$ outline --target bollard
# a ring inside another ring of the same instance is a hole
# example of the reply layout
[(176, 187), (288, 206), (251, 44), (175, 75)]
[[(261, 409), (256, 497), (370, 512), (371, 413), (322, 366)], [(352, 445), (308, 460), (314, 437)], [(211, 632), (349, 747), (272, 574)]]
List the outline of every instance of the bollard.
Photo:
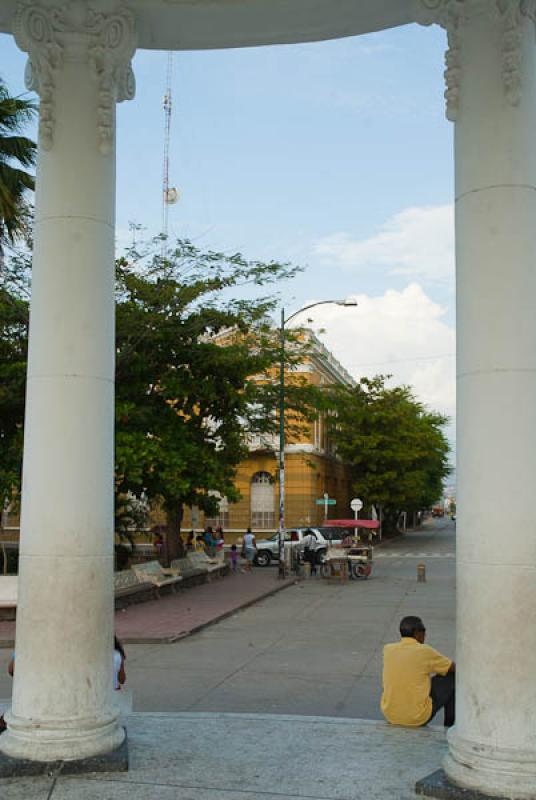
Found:
[(308, 580), (311, 576), (311, 563), (306, 561), (303, 565), (303, 570), (304, 578)]
[(426, 567), (424, 563), (419, 563), (417, 566), (417, 581), (420, 582), (426, 582)]

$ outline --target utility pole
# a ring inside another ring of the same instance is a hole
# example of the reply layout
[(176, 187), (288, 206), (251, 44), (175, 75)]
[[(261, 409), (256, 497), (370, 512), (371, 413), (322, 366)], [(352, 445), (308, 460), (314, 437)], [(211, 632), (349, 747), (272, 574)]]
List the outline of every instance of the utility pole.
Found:
[[(280, 336), (280, 360), (279, 383), (279, 522), (278, 526), (279, 578), (285, 578), (284, 543), (285, 513), (285, 327), (288, 322), (300, 313), (320, 305), (327, 305), (331, 304), (346, 307), (357, 307), (357, 301), (348, 299), (343, 301), (328, 300), (315, 302), (302, 308), (285, 318), (284, 308), (281, 309)], [(327, 518), (327, 510), (329, 497), (327, 493), (324, 498), (326, 502), (325, 509), (325, 518)]]

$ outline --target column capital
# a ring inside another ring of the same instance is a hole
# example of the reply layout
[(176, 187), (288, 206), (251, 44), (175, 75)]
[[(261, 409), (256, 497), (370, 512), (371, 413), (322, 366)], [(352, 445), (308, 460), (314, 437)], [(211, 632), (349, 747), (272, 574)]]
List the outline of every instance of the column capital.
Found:
[(415, 0), (415, 19), (419, 24), (426, 25), (438, 24), (447, 31), (448, 46), (445, 56), (445, 83), (446, 117), (453, 122), (458, 118), (460, 88), (462, 77), (461, 51), (464, 25), (469, 21), (480, 15), (487, 15), (498, 26), (500, 38), (500, 51), (497, 56), (502, 60), (502, 74), (503, 88), (507, 99), (512, 106), (517, 106), (521, 100), (522, 46), (523, 26), (528, 22), (536, 25), (536, 0)]
[(54, 107), (57, 76), (67, 61), (87, 62), (96, 81), (98, 90), (97, 123), (99, 147), (103, 155), (111, 151), (114, 138), (114, 103), (133, 98), (135, 93), (135, 80), (131, 64), (136, 47), (136, 30), (134, 16), (130, 10), (121, 6), (110, 12), (100, 12), (83, 0), (69, 0), (58, 5), (46, 5), (36, 0), (20, 0), (15, 17), (14, 33), (17, 44), (28, 56), (25, 78), (27, 88), (36, 91), (40, 97), (40, 141), (45, 150), (53, 147), (55, 118)]

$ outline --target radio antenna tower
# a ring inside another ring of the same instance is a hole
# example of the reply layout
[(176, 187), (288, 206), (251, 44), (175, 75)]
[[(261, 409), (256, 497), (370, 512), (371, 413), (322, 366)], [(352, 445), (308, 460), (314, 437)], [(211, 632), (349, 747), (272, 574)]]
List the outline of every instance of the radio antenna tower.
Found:
[(169, 50), (167, 58), (166, 92), (164, 96), (163, 103), (165, 123), (164, 132), (164, 150), (163, 173), (162, 202), (162, 257), (166, 258), (168, 249), (169, 205), (174, 204), (178, 199), (178, 193), (176, 189), (170, 188), (169, 181), (170, 151), (170, 144), (173, 100), (172, 95), (173, 69), (173, 52)]

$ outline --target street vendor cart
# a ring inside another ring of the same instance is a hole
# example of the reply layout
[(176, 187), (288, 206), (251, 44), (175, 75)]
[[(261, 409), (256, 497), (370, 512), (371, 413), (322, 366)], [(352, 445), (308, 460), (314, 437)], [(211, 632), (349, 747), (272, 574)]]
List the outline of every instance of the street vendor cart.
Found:
[(329, 548), (321, 568), (322, 577), (327, 579), (345, 582), (350, 578), (361, 579), (367, 579), (372, 572), (373, 556), (372, 540), (379, 528), (379, 522), (375, 520), (330, 520), (325, 523), (331, 527), (349, 528), (349, 532), (340, 545)]

